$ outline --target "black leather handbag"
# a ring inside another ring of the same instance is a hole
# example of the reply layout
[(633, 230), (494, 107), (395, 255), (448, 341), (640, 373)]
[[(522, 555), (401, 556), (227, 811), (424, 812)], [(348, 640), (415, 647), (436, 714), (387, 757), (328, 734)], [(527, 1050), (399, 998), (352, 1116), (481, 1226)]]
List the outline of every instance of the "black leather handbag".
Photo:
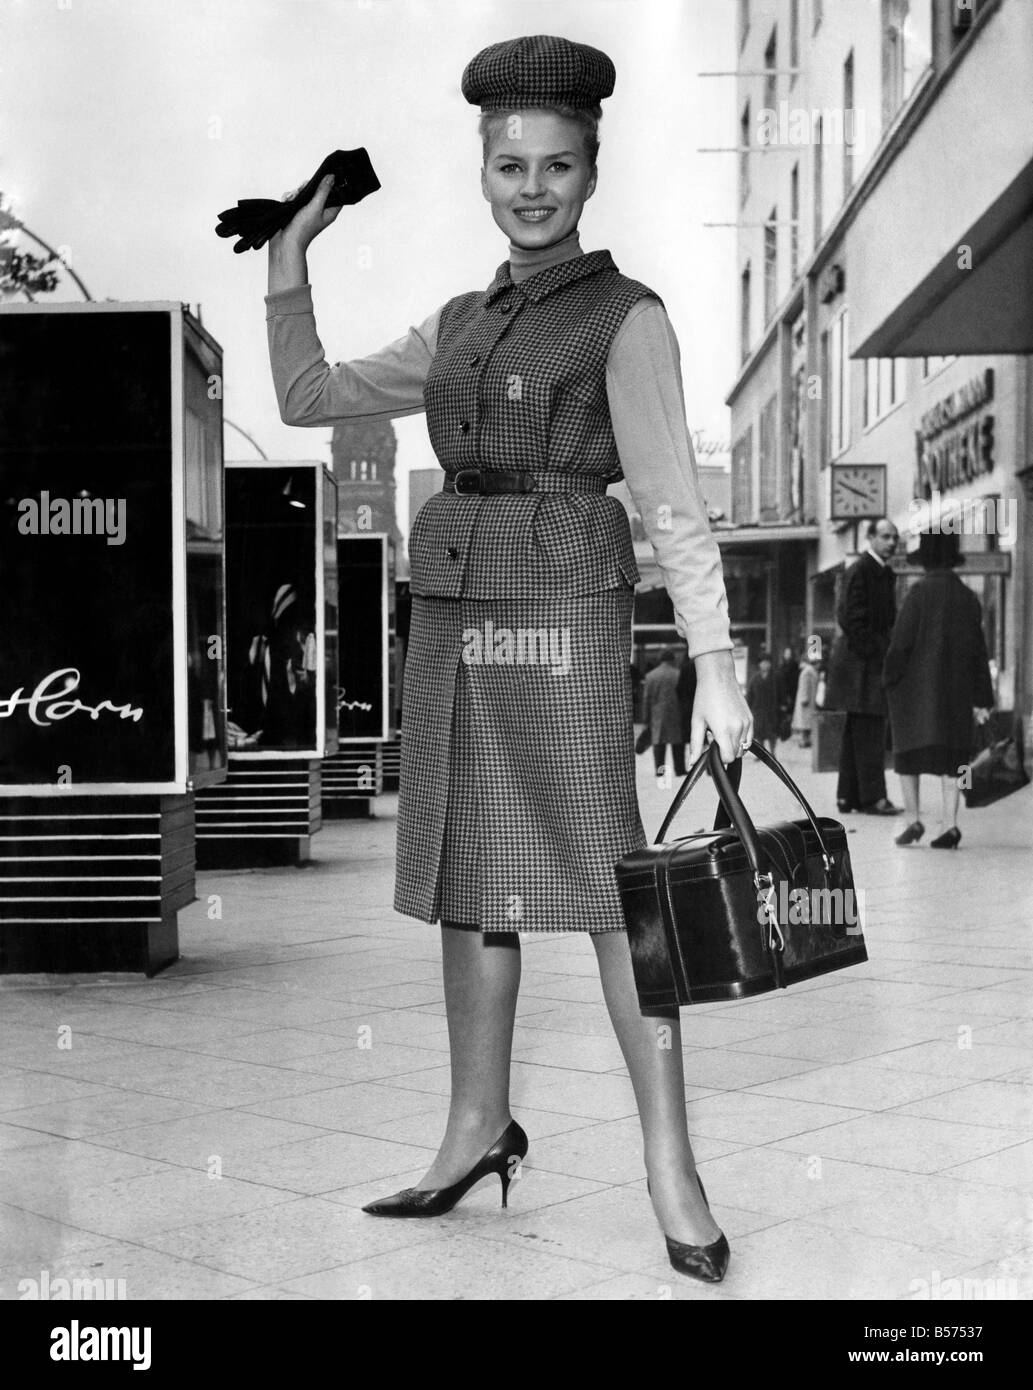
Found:
[[(756, 828), (739, 795), (742, 759), (726, 768), (713, 741), (688, 772), (652, 845), (625, 855), (615, 866), (641, 1011), (648, 1016), (689, 1004), (746, 998), (867, 960), (844, 825), (830, 817), (817, 817), (786, 770), (756, 741), (749, 750), (789, 787), (807, 816)], [(713, 832), (699, 832), (665, 843), (667, 828), (706, 768), (713, 779), (721, 802)]]

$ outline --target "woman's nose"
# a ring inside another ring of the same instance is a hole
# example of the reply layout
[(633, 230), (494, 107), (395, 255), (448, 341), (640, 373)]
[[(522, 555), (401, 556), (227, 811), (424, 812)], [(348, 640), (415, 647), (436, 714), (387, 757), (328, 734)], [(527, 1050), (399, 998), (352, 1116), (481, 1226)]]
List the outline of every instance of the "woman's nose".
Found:
[(539, 197), (544, 191), (544, 185), (540, 173), (536, 170), (529, 168), (526, 174), (521, 190), (522, 196), (530, 198)]

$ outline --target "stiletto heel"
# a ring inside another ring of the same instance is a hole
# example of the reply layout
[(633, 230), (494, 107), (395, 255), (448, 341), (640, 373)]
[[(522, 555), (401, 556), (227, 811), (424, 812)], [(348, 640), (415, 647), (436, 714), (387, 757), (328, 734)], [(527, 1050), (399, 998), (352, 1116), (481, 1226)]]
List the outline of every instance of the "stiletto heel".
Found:
[(924, 832), (924, 826), (920, 820), (915, 820), (906, 827), (895, 839), (895, 844), (899, 846), (907, 846), (916, 842), (920, 839)]
[(930, 847), (940, 849), (956, 849), (961, 839), (961, 831), (957, 826), (953, 826), (941, 835), (930, 841)]
[(513, 1159), (519, 1164), (527, 1154), (529, 1141), (521, 1126), (514, 1119), (499, 1138), (463, 1178), (446, 1188), (424, 1190), (409, 1188), (368, 1204), (361, 1209), (368, 1214), (392, 1217), (431, 1217), (448, 1213), (479, 1180), (495, 1172), (501, 1179), (503, 1208), (508, 1207), (508, 1190), (513, 1174)]

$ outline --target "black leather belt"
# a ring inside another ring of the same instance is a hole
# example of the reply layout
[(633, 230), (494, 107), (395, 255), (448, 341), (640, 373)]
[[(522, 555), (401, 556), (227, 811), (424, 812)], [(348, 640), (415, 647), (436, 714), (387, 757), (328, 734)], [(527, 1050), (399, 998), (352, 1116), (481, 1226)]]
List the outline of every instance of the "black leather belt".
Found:
[(557, 470), (509, 470), (466, 468), (446, 474), (443, 491), (460, 495), (504, 494), (536, 492), (606, 493), (608, 480), (598, 475), (570, 473)]

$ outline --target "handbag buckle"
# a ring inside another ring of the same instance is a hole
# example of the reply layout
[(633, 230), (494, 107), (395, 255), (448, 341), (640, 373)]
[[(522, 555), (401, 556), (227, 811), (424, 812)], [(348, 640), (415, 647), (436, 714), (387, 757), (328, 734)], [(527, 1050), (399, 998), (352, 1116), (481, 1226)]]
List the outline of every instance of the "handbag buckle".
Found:
[[(772, 950), (784, 951), (785, 940), (779, 924), (775, 905), (776, 891), (772, 874), (768, 872), (755, 872), (753, 877), (757, 891), (758, 905), (764, 908), (768, 923), (768, 947)], [(775, 940), (776, 933), (778, 938), (777, 946)]]

